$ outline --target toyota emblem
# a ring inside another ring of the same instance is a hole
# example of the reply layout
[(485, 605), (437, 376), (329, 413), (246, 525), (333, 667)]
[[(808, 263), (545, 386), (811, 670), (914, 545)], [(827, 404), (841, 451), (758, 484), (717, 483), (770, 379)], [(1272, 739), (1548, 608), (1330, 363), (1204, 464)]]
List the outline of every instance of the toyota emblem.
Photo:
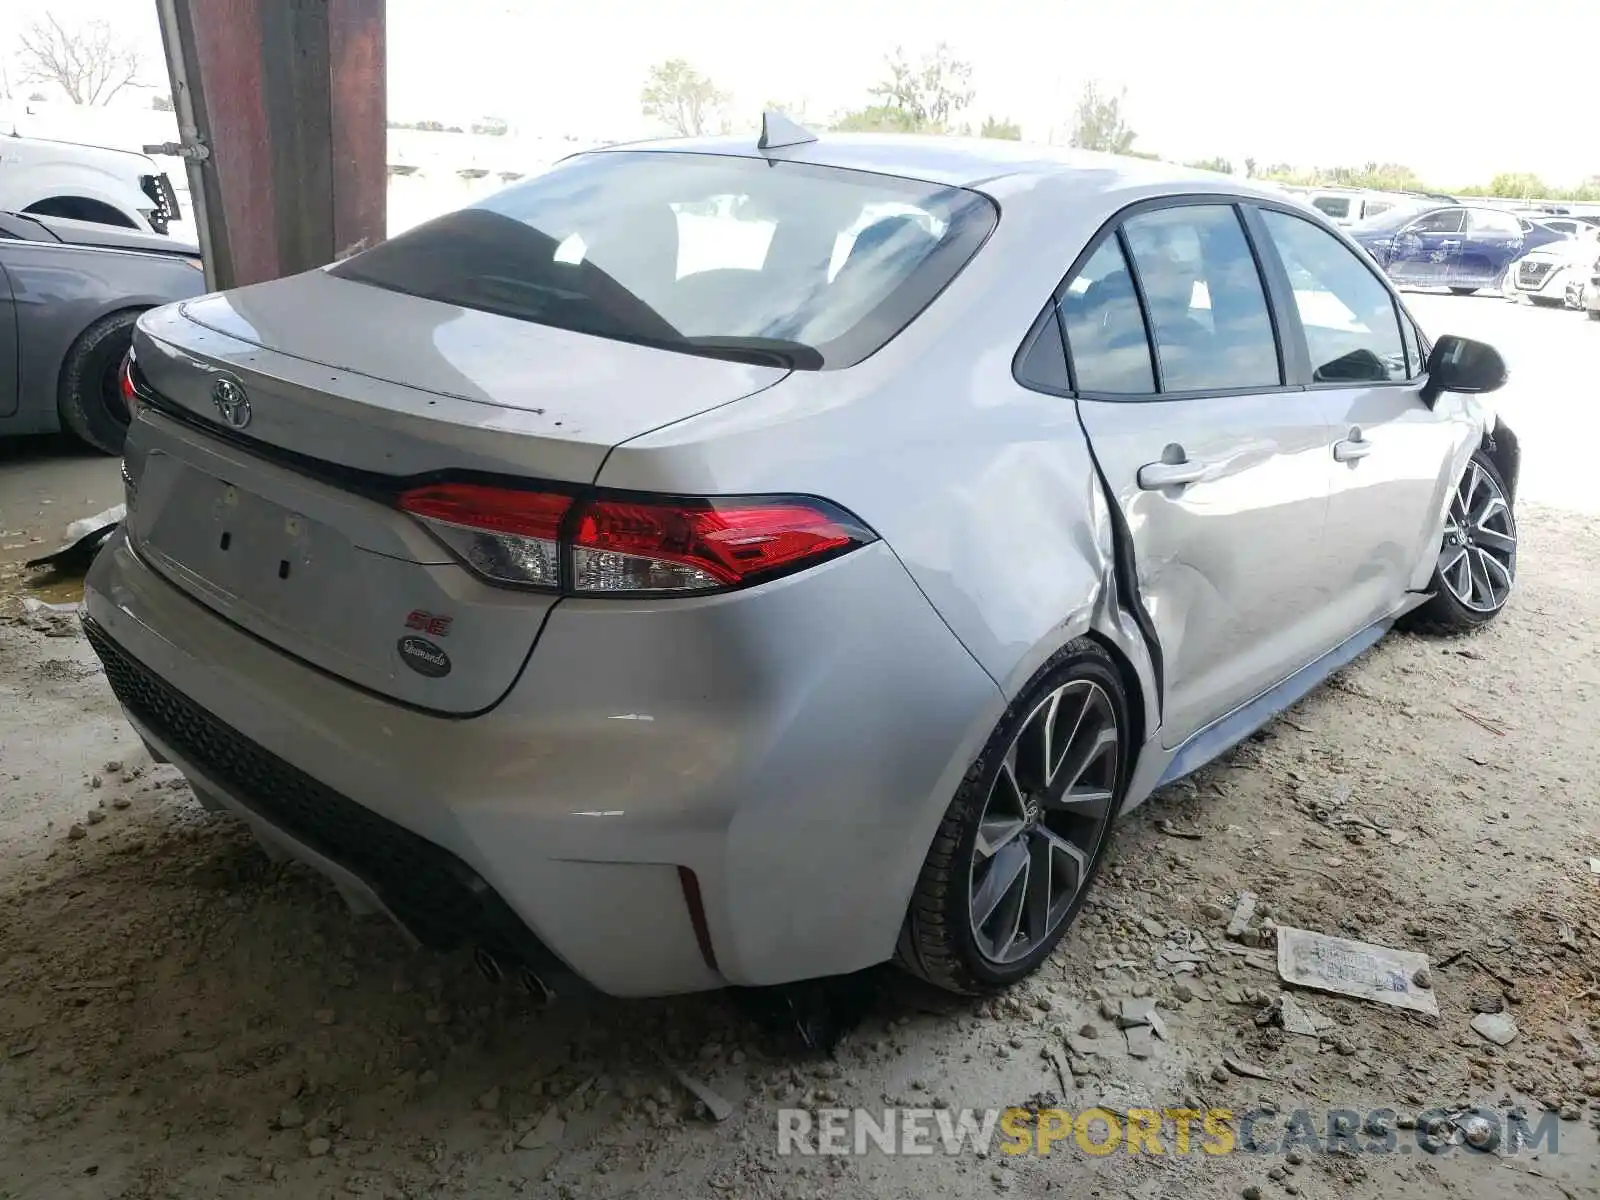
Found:
[(223, 421), (231, 427), (241, 429), (248, 425), (251, 419), (251, 406), (243, 386), (235, 379), (225, 376), (216, 378), (211, 387), (211, 398)]

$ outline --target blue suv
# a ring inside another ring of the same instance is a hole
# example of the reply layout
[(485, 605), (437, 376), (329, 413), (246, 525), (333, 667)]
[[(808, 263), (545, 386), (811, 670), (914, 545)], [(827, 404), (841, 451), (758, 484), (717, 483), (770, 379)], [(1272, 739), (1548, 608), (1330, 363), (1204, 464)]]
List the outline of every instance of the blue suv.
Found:
[(1498, 286), (1509, 266), (1524, 251), (1524, 232), (1517, 216), (1499, 209), (1464, 205), (1445, 205), (1388, 212), (1346, 230), (1374, 259), (1399, 286), (1448, 287), (1454, 294), (1467, 295), (1481, 288)]

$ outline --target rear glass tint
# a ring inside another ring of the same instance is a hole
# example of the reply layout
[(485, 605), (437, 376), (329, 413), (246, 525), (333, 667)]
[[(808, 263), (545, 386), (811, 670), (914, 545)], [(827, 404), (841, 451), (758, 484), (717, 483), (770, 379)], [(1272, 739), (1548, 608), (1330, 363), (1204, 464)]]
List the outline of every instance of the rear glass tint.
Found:
[(330, 268), (336, 276), (451, 304), (570, 330), (692, 353), (778, 362), (805, 369), (845, 367), (873, 353), (911, 321), (963, 268), (996, 224), (997, 210), (988, 198), (969, 190), (882, 175), (773, 160), (670, 152), (614, 151), (580, 156), (468, 208), (440, 217)]

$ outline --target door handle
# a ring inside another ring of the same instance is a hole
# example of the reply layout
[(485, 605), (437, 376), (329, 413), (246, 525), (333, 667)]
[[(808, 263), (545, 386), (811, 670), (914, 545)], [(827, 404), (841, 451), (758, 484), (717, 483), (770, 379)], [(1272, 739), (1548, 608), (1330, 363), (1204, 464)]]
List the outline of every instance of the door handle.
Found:
[(1191, 461), (1172, 462), (1160, 461), (1140, 466), (1137, 476), (1138, 486), (1144, 490), (1157, 490), (1167, 487), (1188, 485), (1201, 479), (1206, 471), (1206, 464)]
[(1462, 243), (1460, 238), (1447, 238), (1441, 240), (1441, 246), (1445, 248), (1459, 247)]
[(1336, 462), (1347, 463), (1354, 462), (1367, 456), (1372, 452), (1373, 444), (1361, 436), (1360, 431), (1352, 431), (1352, 436), (1334, 443), (1333, 456)]

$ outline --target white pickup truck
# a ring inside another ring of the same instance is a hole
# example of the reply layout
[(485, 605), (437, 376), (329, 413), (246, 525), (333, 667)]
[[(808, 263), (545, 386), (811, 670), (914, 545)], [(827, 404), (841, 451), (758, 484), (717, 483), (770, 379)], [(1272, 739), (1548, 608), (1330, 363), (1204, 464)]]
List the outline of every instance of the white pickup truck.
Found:
[(11, 134), (0, 136), (0, 211), (63, 217), (165, 233), (171, 221), (182, 219), (170, 179), (151, 158), (140, 153)]

